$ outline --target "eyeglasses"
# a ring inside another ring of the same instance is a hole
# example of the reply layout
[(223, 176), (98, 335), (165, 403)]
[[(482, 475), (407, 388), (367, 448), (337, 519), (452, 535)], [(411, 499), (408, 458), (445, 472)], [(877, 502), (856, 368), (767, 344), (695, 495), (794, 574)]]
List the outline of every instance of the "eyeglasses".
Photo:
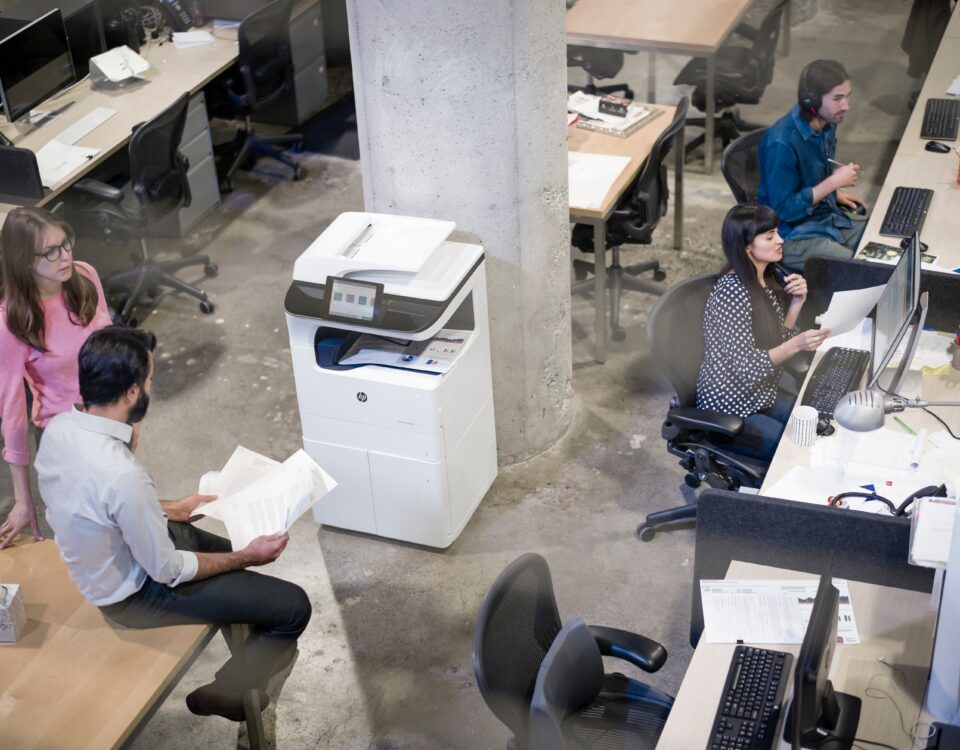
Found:
[(73, 243), (71, 239), (66, 239), (59, 245), (55, 245), (44, 248), (42, 252), (33, 254), (37, 257), (43, 257), (49, 262), (57, 262), (63, 254), (71, 255), (73, 250)]

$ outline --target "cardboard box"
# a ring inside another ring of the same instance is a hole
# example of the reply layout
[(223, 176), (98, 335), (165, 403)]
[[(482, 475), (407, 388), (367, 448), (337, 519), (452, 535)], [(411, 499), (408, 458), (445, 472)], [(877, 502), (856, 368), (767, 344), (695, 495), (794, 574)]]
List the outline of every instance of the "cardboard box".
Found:
[(610, 95), (606, 95), (601, 98), (599, 102), (599, 113), (621, 117), (626, 117), (631, 100)]
[(21, 588), (18, 584), (0, 584), (0, 643), (15, 643), (26, 627), (27, 619)]

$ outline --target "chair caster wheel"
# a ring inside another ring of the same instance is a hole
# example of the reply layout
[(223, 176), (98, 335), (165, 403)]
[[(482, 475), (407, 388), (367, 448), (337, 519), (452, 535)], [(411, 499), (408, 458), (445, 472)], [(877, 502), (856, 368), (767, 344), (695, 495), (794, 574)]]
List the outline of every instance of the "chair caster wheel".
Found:
[(218, 266), (214, 263), (209, 263), (203, 267), (204, 275), (210, 278), (216, 277), (218, 273)]
[(666, 272), (661, 269), (656, 269), (654, 272), (653, 277), (655, 281), (660, 282), (664, 281), (667, 277)]
[(214, 304), (206, 300), (199, 303), (199, 308), (202, 313), (207, 315), (212, 314), (215, 310)]
[(699, 487), (701, 483), (700, 479), (696, 475), (689, 473), (685, 476), (684, 480), (687, 485), (688, 486), (695, 489)]
[(624, 341), (626, 337), (626, 333), (624, 329), (619, 327), (612, 330), (611, 336), (612, 340), (619, 342)]
[(656, 533), (655, 528), (645, 523), (637, 527), (636, 534), (639, 539), (644, 542), (649, 542), (655, 537)]

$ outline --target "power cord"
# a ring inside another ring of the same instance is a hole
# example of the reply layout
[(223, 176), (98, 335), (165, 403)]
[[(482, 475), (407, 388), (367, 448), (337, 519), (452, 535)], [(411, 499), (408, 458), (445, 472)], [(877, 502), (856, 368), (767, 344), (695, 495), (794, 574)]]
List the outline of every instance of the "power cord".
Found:
[(886, 505), (893, 516), (904, 516), (911, 505), (918, 497), (947, 497), (947, 491), (945, 485), (927, 486), (919, 489), (906, 498), (899, 506), (895, 506), (892, 501), (874, 492), (862, 492), (856, 491), (844, 492), (830, 498), (829, 503), (831, 507), (842, 507), (839, 502), (849, 497), (857, 497), (864, 498), (868, 501), (879, 501)]

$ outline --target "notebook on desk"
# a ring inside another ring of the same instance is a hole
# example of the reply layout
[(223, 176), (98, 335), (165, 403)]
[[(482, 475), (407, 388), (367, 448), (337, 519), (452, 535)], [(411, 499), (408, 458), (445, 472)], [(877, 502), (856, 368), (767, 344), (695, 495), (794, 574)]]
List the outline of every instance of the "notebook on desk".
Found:
[(26, 205), (33, 204), (44, 196), (36, 155), (28, 149), (13, 147), (0, 146), (0, 203), (16, 205)]

